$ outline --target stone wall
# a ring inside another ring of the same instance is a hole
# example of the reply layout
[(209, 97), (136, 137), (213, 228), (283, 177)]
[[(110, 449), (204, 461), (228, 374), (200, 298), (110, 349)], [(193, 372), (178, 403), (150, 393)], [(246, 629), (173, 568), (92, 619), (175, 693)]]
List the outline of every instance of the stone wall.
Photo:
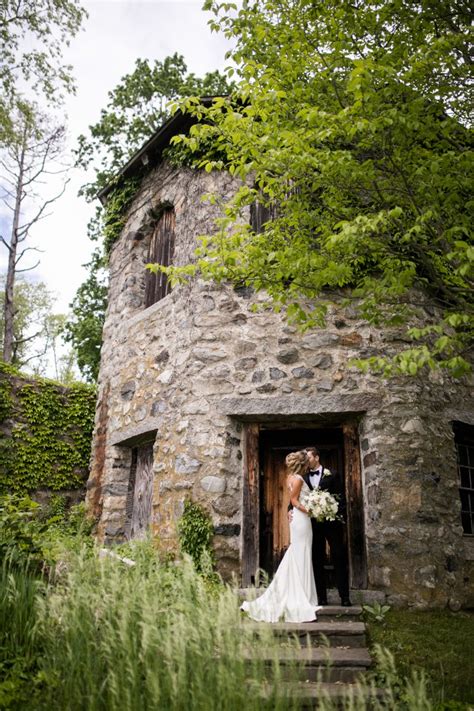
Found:
[[(187, 495), (202, 503), (212, 515), (215, 527), (215, 549), (223, 575), (239, 574), (242, 531), (243, 421), (323, 423), (326, 416), (342, 420), (349, 414), (358, 416), (362, 460), (369, 587), (385, 592), (391, 603), (427, 606), (474, 605), (474, 541), (462, 536), (452, 419), (474, 423), (470, 388), (433, 373), (423, 378), (384, 380), (351, 367), (350, 358), (390, 352), (400, 346), (398, 332), (377, 331), (359, 318), (356, 309), (333, 305), (326, 329), (301, 335), (279, 315), (265, 309), (265, 296), (200, 282), (176, 288), (169, 296), (145, 310), (143, 306), (146, 255), (149, 236), (143, 228), (149, 208), (169, 200), (176, 208), (176, 263), (183, 264), (190, 260), (197, 235), (207, 232), (217, 208), (200, 201), (201, 194), (215, 190), (225, 197), (234, 189), (229, 176), (173, 169), (164, 163), (152, 172), (133, 205), (124, 232), (111, 253), (109, 305), (104, 333), (94, 456), (88, 498), (99, 520), (99, 534), (110, 543), (124, 536), (126, 499), (130, 472), (131, 446), (149, 433), (155, 434), (152, 532), (163, 547), (176, 545), (176, 525)], [(256, 301), (263, 310), (251, 310)]]

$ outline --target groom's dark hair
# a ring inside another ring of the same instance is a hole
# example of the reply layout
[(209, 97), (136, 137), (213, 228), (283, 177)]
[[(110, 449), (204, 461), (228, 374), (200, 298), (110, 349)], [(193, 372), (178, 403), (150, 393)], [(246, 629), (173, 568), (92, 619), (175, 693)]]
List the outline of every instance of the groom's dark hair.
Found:
[(320, 457), (320, 451), (315, 447), (306, 447), (305, 451), (308, 453), (310, 452), (313, 453), (314, 456), (316, 456)]

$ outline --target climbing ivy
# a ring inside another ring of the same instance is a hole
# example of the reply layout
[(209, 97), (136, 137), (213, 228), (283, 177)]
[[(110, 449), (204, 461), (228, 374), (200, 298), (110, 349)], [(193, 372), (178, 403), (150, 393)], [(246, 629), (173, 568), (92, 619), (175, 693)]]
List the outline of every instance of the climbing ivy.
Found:
[(178, 529), (181, 551), (191, 556), (198, 571), (202, 573), (206, 558), (213, 563), (214, 559), (212, 548), (213, 527), (212, 522), (207, 512), (198, 504), (190, 500), (186, 500), (184, 506), (184, 512), (178, 524)]
[[(6, 377), (0, 377), (0, 422), (2, 422), (9, 418), (13, 407), (13, 400), (11, 396), (11, 386)], [(16, 370), (11, 366), (2, 362), (0, 370), (0, 376), (9, 374), (12, 375), (16, 374)]]
[(0, 363), (0, 408), (2, 415), (0, 446), (0, 492), (28, 493), (40, 488), (45, 488), (55, 491), (82, 487), (87, 474), (95, 409), (95, 389), (91, 386), (80, 383), (65, 387), (53, 381), (37, 378), (33, 379), (13, 373)]
[(102, 231), (104, 242), (104, 248), (106, 255), (109, 255), (113, 245), (120, 235), (126, 221), (127, 211), (138, 191), (142, 179), (141, 175), (123, 179), (109, 194), (102, 214)]

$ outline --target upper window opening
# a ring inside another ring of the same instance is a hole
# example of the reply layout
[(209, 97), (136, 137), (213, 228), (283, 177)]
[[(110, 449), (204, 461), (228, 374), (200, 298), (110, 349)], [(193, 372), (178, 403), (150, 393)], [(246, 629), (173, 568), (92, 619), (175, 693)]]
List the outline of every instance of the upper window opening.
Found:
[(474, 427), (461, 423), (455, 423), (454, 428), (459, 478), (459, 490), (461, 501), (461, 517), (464, 534), (470, 535), (474, 535)]
[[(147, 263), (158, 263), (164, 266), (169, 266), (173, 264), (175, 240), (175, 213), (173, 208), (166, 208), (156, 225), (151, 238), (147, 258)], [(169, 281), (167, 275), (162, 272), (152, 273), (148, 269), (146, 274), (145, 295), (145, 309), (163, 298), (171, 291), (171, 286)]]
[(253, 231), (257, 234), (262, 232), (265, 224), (275, 218), (276, 212), (274, 205), (270, 206), (266, 206), (260, 203), (256, 202), (250, 205), (250, 224)]

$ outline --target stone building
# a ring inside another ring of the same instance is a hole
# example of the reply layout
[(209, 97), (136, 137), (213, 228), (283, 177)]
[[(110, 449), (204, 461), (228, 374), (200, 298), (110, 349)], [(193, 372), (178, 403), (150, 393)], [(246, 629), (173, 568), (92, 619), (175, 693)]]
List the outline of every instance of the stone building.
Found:
[(355, 309), (334, 306), (325, 329), (301, 334), (270, 310), (252, 311), (251, 305), (266, 298), (243, 290), (196, 281), (170, 290), (165, 278), (148, 273), (144, 265), (151, 260), (182, 265), (191, 260), (197, 236), (209, 230), (218, 208), (201, 201), (201, 194), (215, 191), (225, 197), (236, 187), (231, 176), (173, 167), (161, 156), (172, 135), (183, 130), (184, 119), (177, 115), (161, 128), (122, 170), (124, 178), (145, 173), (141, 186), (127, 214), (126, 226), (111, 250), (109, 304), (105, 323), (91, 476), (88, 485), (88, 503), (97, 518), (99, 536), (108, 543), (142, 535), (149, 529), (164, 548), (176, 546), (176, 525), (187, 497), (201, 503), (211, 514), (215, 529), (214, 543), (219, 569), (226, 578), (234, 574), (244, 587), (252, 583), (259, 567), (272, 573), (288, 542), (284, 458), (289, 451), (314, 444), (320, 448), (325, 465), (337, 470), (344, 480), (348, 502), (348, 543), (352, 589), (376, 591), (392, 604), (456, 608), (474, 605), (474, 413), (471, 388), (439, 373), (408, 379), (384, 380), (348, 366), (350, 358), (397, 351), (397, 333), (375, 329), (359, 318)]

